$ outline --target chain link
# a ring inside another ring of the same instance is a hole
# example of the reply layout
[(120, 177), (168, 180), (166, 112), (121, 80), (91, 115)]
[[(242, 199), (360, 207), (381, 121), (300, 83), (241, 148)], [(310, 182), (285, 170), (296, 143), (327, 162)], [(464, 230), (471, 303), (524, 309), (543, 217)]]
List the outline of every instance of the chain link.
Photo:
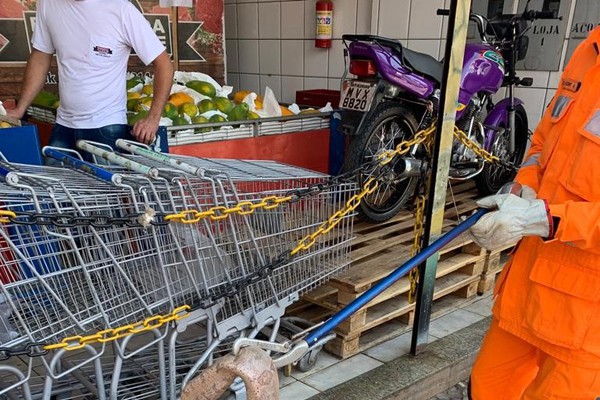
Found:
[[(425, 214), (425, 207), (426, 199), (424, 195), (419, 195), (416, 199), (415, 221), (413, 230), (414, 236), (413, 244), (411, 248), (411, 258), (415, 256), (422, 249), (422, 238), (424, 230)], [(414, 303), (416, 300), (416, 294), (419, 276), (418, 267), (411, 269), (408, 278), (409, 278), (410, 288), (408, 295), (408, 300), (410, 304)]]
[(0, 361), (4, 361), (14, 356), (18, 356), (39, 357), (48, 354), (48, 350), (44, 348), (48, 343), (34, 342), (29, 343), (20, 349), (13, 349), (5, 347), (0, 347)]
[(10, 219), (16, 217), (16, 215), (14, 212), (5, 210), (0, 210), (0, 223), (6, 223), (10, 222)]
[(67, 351), (80, 349), (91, 343), (105, 343), (114, 341), (130, 335), (137, 334), (159, 328), (172, 321), (177, 321), (187, 317), (191, 309), (190, 305), (184, 305), (173, 310), (170, 314), (164, 315), (157, 315), (149, 317), (139, 322), (115, 328), (103, 330), (93, 334), (84, 336), (72, 336), (64, 338), (61, 342), (54, 344), (46, 344), (42, 346), (45, 351), (63, 349)]
[(436, 130), (435, 124), (428, 128), (420, 131), (416, 133), (412, 139), (399, 143), (394, 150), (388, 150), (381, 153), (378, 157), (378, 161), (381, 166), (388, 164), (392, 161), (395, 156), (407, 154), (413, 146), (418, 145), (428, 140), (431, 136)]
[(290, 255), (294, 256), (302, 250), (307, 250), (315, 245), (317, 238), (329, 232), (346, 216), (357, 208), (365, 195), (372, 194), (377, 189), (378, 185), (374, 178), (372, 178), (366, 181), (361, 192), (351, 197), (346, 203), (344, 207), (329, 217), (329, 219), (321, 224), (316, 231), (309, 235), (305, 236), (291, 252)]
[(455, 127), (454, 132), (454, 136), (466, 147), (480, 157), (486, 162), (493, 164), (498, 165), (510, 170), (514, 170), (516, 169), (515, 165), (502, 160), (498, 157), (490, 153), (486, 150), (481, 147), (475, 142), (470, 140), (465, 132), (464, 132), (457, 127)]
[(283, 197), (273, 196), (263, 197), (259, 203), (254, 203), (249, 201), (241, 202), (232, 207), (218, 206), (213, 207), (205, 211), (188, 210), (175, 214), (170, 214), (165, 217), (165, 221), (176, 221), (185, 224), (189, 224), (196, 223), (205, 218), (209, 218), (215, 221), (221, 220), (226, 218), (231, 214), (249, 215), (258, 209), (270, 210), (275, 208), (294, 199), (292, 195)]
[[(53, 226), (61, 228), (71, 228), (81, 226), (91, 226), (95, 228), (108, 228), (117, 226), (140, 227), (147, 226), (141, 222), (141, 217), (147, 215), (144, 213), (133, 213), (127, 214), (121, 217), (112, 217), (107, 214), (95, 214), (87, 216), (76, 215), (68, 213), (47, 213), (21, 212), (17, 213), (9, 211), (0, 211), (0, 223), (13, 223), (19, 225), (30, 225)], [(164, 220), (168, 214), (162, 213), (154, 213), (153, 219), (149, 223), (157, 226), (166, 225), (170, 222)]]

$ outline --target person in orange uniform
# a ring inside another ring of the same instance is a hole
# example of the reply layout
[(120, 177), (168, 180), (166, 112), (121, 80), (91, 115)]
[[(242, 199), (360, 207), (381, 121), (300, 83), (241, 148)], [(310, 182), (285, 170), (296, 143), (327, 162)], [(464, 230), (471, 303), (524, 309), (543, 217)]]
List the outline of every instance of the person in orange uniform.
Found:
[(518, 194), (499, 194), (480, 200), (479, 206), (494, 209), (480, 219), (470, 232), (476, 242), (491, 250), (518, 243), (516, 250), (500, 275), (494, 291), (495, 299), (492, 324), (485, 337), (471, 374), (471, 395), (473, 400), (550, 399), (592, 400), (600, 398), (600, 28), (596, 28), (583, 43), (579, 45), (564, 72), (557, 92), (533, 135), (531, 148), (515, 179), (524, 189)]

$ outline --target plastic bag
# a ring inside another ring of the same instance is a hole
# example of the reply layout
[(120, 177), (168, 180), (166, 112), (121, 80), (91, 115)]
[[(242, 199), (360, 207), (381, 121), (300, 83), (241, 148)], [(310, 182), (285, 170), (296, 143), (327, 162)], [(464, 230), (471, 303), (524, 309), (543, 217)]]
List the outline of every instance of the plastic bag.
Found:
[(256, 112), (256, 108), (255, 101), (257, 97), (258, 97), (256, 93), (252, 92), (251, 92), (243, 98), (242, 102), (247, 104), (249, 108), (248, 109), (249, 111)]
[(198, 72), (192, 72), (176, 71), (174, 74), (174, 81), (184, 86), (188, 82), (192, 80), (198, 80), (202, 81), (207, 82), (214, 86), (216, 91), (216, 96), (221, 97), (228, 97), (233, 90), (233, 86), (221, 86), (218, 82), (208, 75)]
[(257, 111), (260, 117), (281, 117), (282, 115), (281, 109), (279, 104), (272, 90), (268, 87), (265, 88), (265, 93), (263, 97), (263, 108)]
[(330, 102), (329, 102), (323, 107), (318, 109), (318, 111), (325, 113), (325, 112), (329, 112), (333, 111), (333, 107), (332, 107)]
[(296, 103), (292, 103), (294, 104), (289, 105), (288, 108), (293, 114), (298, 115), (300, 112), (301, 111), (299, 107)]

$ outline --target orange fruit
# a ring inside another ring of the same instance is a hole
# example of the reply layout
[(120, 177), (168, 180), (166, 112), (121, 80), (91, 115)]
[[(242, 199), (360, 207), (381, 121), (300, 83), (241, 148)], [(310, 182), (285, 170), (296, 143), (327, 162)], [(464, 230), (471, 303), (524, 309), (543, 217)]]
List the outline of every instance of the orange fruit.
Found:
[(233, 98), (235, 102), (240, 103), (241, 103), (246, 96), (252, 92), (248, 90), (242, 90), (244, 91), (239, 91), (235, 93)]
[(282, 116), (291, 116), (296, 115), (291, 111), (286, 107), (280, 105), (281, 113), (282, 111)]

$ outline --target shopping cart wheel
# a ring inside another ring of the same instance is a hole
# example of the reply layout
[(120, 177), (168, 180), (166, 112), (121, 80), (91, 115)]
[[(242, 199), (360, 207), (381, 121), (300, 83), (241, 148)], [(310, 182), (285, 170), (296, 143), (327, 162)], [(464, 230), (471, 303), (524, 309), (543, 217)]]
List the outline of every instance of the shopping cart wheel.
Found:
[(320, 352), (323, 346), (320, 346), (313, 349), (301, 358), (296, 366), (297, 369), (302, 372), (307, 372), (311, 370), (315, 365), (317, 361)]

